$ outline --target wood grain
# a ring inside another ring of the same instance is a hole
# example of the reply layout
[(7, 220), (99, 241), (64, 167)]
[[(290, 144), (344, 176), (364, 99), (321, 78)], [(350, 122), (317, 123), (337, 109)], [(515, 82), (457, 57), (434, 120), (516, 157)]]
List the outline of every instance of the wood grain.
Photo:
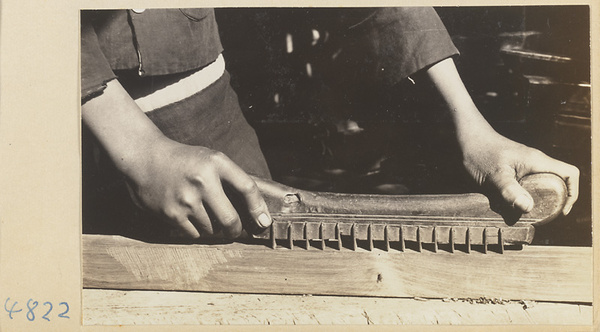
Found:
[(522, 250), (509, 250), (502, 254), (491, 252), (485, 254), (478, 252), (465, 253), (396, 251), (387, 252), (376, 248), (372, 252), (360, 248), (355, 252), (350, 250), (285, 248), (271, 249), (264, 246), (235, 243), (223, 245), (176, 245), (150, 244), (117, 236), (83, 235), (83, 285), (87, 288), (166, 290), (280, 294), (304, 294), (441, 298), (477, 298), (481, 297), (526, 300), (569, 302), (592, 302), (592, 247), (526, 247)]
[(470, 303), (464, 300), (424, 300), (388, 298), (282, 295), (267, 295), (216, 293), (149, 291), (131, 291), (84, 289), (83, 294), (83, 325), (150, 325), (183, 324), (187, 325), (208, 324), (212, 325), (231, 324), (261, 324), (265, 325), (286, 324), (292, 325), (309, 324), (347, 324), (364, 325), (397, 324), (487, 324), (527, 324), (564, 325), (590, 325), (592, 321), (592, 305), (512, 301), (499, 304), (488, 304)]

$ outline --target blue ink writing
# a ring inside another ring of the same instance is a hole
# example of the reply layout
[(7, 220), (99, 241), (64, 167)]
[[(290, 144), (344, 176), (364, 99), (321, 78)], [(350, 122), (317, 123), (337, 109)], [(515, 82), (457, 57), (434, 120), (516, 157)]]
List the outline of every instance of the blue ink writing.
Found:
[(69, 309), (69, 307), (67, 303), (66, 302), (62, 302), (58, 304), (60, 305), (58, 306), (63, 305), (66, 307), (66, 310), (60, 314), (59, 313), (58, 317), (65, 318), (69, 319), (70, 317), (65, 314), (68, 313)]
[[(38, 305), (38, 302), (31, 299), (29, 299), (27, 303), (28, 312), (27, 312), (26, 316), (29, 321), (31, 321), (35, 320), (35, 315), (33, 311)], [(33, 306), (30, 306), (30, 302), (31, 304), (33, 300)]]
[[(23, 308), (19, 308), (19, 301), (13, 301), (11, 306), (11, 299), (9, 296), (4, 303), (4, 308), (8, 315), (11, 320), (19, 315), (14, 315), (24, 310)], [(31, 298), (26, 303), (27, 310), (25, 316), (28, 321), (35, 321), (36, 317), (35, 309), (39, 306), (39, 302)], [(49, 301), (43, 302), (43, 306), (47, 307), (47, 310), (43, 316), (41, 316), (44, 320), (48, 321), (52, 320), (50, 315), (53, 310), (54, 305)], [(67, 315), (70, 309), (67, 302), (60, 302), (57, 306), (64, 306), (64, 310), (56, 316), (61, 318), (70, 319), (70, 316)]]
[(51, 312), (53, 307), (51, 303), (52, 302), (46, 302), (42, 305), (49, 305), (50, 308), (48, 310), (45, 315), (42, 316), (42, 318), (48, 321), (49, 321), (51, 320), (47, 317), (50, 312)]
[(4, 305), (5, 310), (9, 313), (9, 318), (12, 319), (13, 319), (12, 315), (13, 313), (17, 313), (21, 311), (22, 311), (22, 309), (16, 310), (15, 309), (16, 304), (17, 306), (17, 301), (14, 302), (10, 310), (8, 309), (7, 305), (10, 299), (11, 298), (7, 298)]

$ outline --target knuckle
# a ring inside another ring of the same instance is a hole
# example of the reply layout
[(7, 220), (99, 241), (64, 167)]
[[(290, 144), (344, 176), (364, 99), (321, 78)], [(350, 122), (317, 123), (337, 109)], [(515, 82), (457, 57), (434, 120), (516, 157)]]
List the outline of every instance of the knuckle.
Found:
[(549, 160), (548, 156), (538, 149), (528, 148), (523, 154), (519, 156), (517, 160), (517, 164), (524, 168), (529, 168), (533, 165), (544, 165), (548, 164)]
[(209, 182), (206, 177), (206, 172), (200, 172), (190, 177), (189, 181), (198, 189), (202, 191), (206, 188), (207, 188)]
[(547, 157), (547, 155), (541, 151), (537, 149), (530, 149), (529, 152), (530, 157), (534, 159), (539, 160)]
[(194, 206), (197, 200), (196, 199), (195, 195), (190, 192), (185, 192), (181, 194), (179, 198), (179, 203), (183, 206), (190, 209)]
[(509, 199), (517, 196), (515, 192), (511, 186), (507, 186), (503, 188), (502, 187), (500, 194), (501, 192), (502, 197), (509, 198)]
[(188, 181), (192, 184), (193, 188), (191, 189), (195, 195), (199, 195), (201, 196), (205, 194), (207, 190), (214, 186), (217, 181), (216, 178), (216, 173), (213, 167), (205, 167), (197, 170), (193, 175), (189, 177)]
[(168, 207), (163, 207), (160, 211), (161, 214), (168, 220), (172, 222), (179, 223), (178, 221), (179, 221), (177, 209), (173, 208), (174, 207), (166, 206)]
[(504, 164), (501, 164), (486, 174), (486, 180), (496, 185), (500, 188), (506, 188), (510, 181), (514, 180), (515, 174), (514, 170)]
[(241, 222), (237, 214), (231, 213), (220, 217), (222, 218), (219, 220), (220, 224), (225, 228), (230, 229), (236, 228), (237, 224), (241, 223)]
[(239, 187), (241, 192), (244, 194), (249, 195), (253, 195), (258, 194), (259, 190), (254, 181), (249, 178), (240, 181)]
[(179, 198), (178, 200), (180, 205), (187, 207), (191, 207), (193, 203), (192, 195), (190, 193), (186, 192), (179, 194)]
[(223, 153), (219, 151), (211, 151), (208, 157), (208, 158), (210, 161), (212, 163), (216, 165), (221, 165), (226, 164), (229, 160), (229, 158)]

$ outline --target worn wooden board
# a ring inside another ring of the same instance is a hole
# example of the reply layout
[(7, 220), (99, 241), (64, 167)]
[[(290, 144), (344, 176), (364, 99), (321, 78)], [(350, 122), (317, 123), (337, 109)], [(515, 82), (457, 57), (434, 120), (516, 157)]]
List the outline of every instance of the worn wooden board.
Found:
[(150, 244), (117, 236), (83, 235), (83, 285), (87, 288), (167, 290), (249, 293), (345, 295), (390, 297), (461, 298), (477, 298), (481, 297), (566, 302), (592, 302), (592, 247), (548, 247), (528, 246), (521, 250), (508, 250), (503, 254), (492, 252), (485, 254), (478, 252), (421, 252), (392, 250), (388, 252), (376, 248), (372, 251), (361, 249), (355, 252), (350, 250), (286, 248), (271, 249), (265, 246), (236, 243), (221, 245), (176, 245)]
[(494, 304), (470, 303), (464, 300), (423, 300), (388, 298), (281, 295), (148, 291), (131, 291), (84, 289), (83, 294), (83, 325), (160, 325), (172, 324), (191, 325), (262, 324), (266, 325), (335, 324), (371, 325), (390, 324), (440, 324), (444, 325), (467, 324), (533, 324), (556, 325), (590, 325), (592, 321), (592, 305), (512, 301)]

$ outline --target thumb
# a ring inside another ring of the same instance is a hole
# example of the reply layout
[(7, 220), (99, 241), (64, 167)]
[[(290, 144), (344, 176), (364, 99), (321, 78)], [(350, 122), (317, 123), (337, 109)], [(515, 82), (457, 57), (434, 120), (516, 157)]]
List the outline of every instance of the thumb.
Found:
[(533, 199), (529, 193), (521, 186), (513, 175), (506, 172), (501, 172), (489, 177), (491, 184), (498, 192), (506, 203), (514, 208), (519, 210), (524, 213), (530, 212), (533, 209), (534, 203)]

